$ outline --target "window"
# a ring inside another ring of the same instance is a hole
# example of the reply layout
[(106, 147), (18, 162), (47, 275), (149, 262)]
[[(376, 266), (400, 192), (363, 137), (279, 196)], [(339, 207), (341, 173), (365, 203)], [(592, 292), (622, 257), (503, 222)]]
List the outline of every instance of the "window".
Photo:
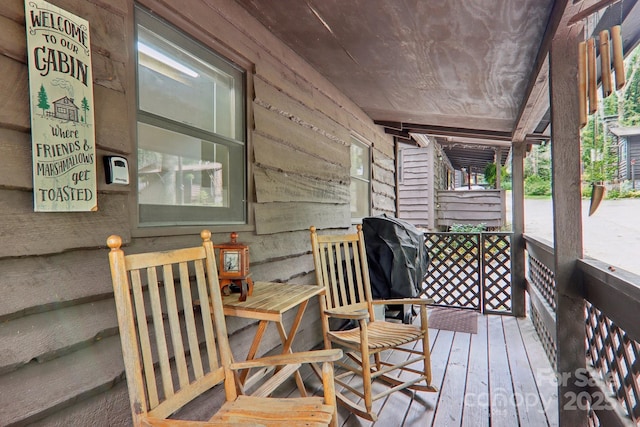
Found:
[(371, 159), (369, 146), (355, 138), (352, 138), (350, 153), (351, 157), (351, 168), (350, 172), (351, 178), (350, 190), (351, 194), (351, 215), (352, 219), (360, 219), (370, 214), (370, 167)]
[(223, 58), (141, 9), (136, 9), (137, 29), (137, 144), (138, 151), (137, 174), (138, 216), (140, 226), (162, 226), (216, 224), (242, 224), (246, 222), (246, 152), (244, 72)]

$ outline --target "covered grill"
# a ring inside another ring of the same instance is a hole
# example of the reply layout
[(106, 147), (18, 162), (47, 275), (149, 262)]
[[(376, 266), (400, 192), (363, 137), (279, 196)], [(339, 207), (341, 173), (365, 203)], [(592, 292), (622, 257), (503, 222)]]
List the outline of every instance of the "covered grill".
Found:
[(378, 299), (413, 297), (419, 296), (429, 263), (429, 257), (425, 242), (424, 234), (413, 225), (405, 221), (384, 215), (363, 218), (363, 227), (373, 298)]

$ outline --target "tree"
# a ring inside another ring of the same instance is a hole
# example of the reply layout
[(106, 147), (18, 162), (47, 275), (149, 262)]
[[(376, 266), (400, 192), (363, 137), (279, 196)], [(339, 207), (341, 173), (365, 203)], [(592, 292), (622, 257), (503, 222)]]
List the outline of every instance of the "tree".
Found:
[(86, 123), (86, 113), (89, 109), (89, 106), (88, 101), (85, 96), (82, 100), (81, 103), (81, 108), (83, 111), (83, 122)]
[(603, 100), (604, 117), (617, 116), (618, 114), (619, 98), (616, 91), (613, 91), (611, 95)]
[(606, 176), (603, 166), (603, 157), (605, 142), (603, 137), (604, 135), (602, 121), (599, 116), (595, 114), (589, 117), (587, 124), (583, 129), (582, 134), (581, 154), (583, 169), (583, 180), (589, 182), (606, 181), (610, 178)]
[[(496, 163), (490, 163), (485, 167), (484, 174), (484, 179), (492, 188), (496, 188), (497, 179), (496, 168), (497, 170)], [(509, 187), (507, 183), (510, 179), (509, 173), (506, 167), (502, 165), (501, 170), (501, 188)]]
[(551, 156), (549, 144), (533, 145), (531, 150), (525, 159), (524, 172), (524, 189), (526, 195), (547, 196), (551, 194)]
[(550, 144), (539, 145), (533, 145), (531, 150), (525, 159), (525, 164), (524, 177), (526, 178), (532, 175), (536, 175), (546, 181), (551, 181), (551, 167)]
[(639, 91), (640, 75), (637, 70), (640, 68), (640, 56), (637, 50), (630, 55), (630, 59), (625, 61), (626, 77), (626, 83), (618, 92), (618, 122), (626, 126), (632, 126), (640, 123), (640, 95)]
[(41, 108), (43, 111), (43, 116), (45, 115), (45, 111), (49, 109), (50, 107), (49, 103), (48, 102), (48, 97), (45, 89), (43, 85), (41, 85), (41, 87), (38, 93), (38, 108)]

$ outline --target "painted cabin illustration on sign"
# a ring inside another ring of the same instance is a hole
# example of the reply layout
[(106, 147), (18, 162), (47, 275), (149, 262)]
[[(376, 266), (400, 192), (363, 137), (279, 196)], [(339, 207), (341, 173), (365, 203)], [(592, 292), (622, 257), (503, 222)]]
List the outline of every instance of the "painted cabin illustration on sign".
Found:
[(54, 108), (54, 117), (63, 120), (78, 122), (78, 115), (79, 107), (74, 104), (74, 99), (66, 96), (57, 100), (53, 102)]

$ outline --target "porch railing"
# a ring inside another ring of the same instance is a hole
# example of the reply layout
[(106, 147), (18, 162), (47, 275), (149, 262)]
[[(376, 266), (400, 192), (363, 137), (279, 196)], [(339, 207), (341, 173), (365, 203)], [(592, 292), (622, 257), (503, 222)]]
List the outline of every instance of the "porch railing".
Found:
[[(640, 323), (637, 318), (640, 305), (640, 276), (616, 268), (596, 260), (583, 259), (578, 261), (577, 266), (582, 273), (585, 303), (585, 343), (588, 380), (583, 383), (592, 425), (613, 426), (619, 425), (640, 424)], [(549, 243), (525, 235), (527, 258), (527, 291), (529, 295), (531, 317), (551, 362), (555, 367), (556, 359), (555, 290), (553, 249)]]
[(486, 313), (511, 313), (512, 308), (511, 291), (511, 233), (462, 233), (425, 233), (426, 244), (430, 257), (430, 267), (426, 277), (422, 294), (429, 298), (433, 298), (436, 305), (473, 309)]

